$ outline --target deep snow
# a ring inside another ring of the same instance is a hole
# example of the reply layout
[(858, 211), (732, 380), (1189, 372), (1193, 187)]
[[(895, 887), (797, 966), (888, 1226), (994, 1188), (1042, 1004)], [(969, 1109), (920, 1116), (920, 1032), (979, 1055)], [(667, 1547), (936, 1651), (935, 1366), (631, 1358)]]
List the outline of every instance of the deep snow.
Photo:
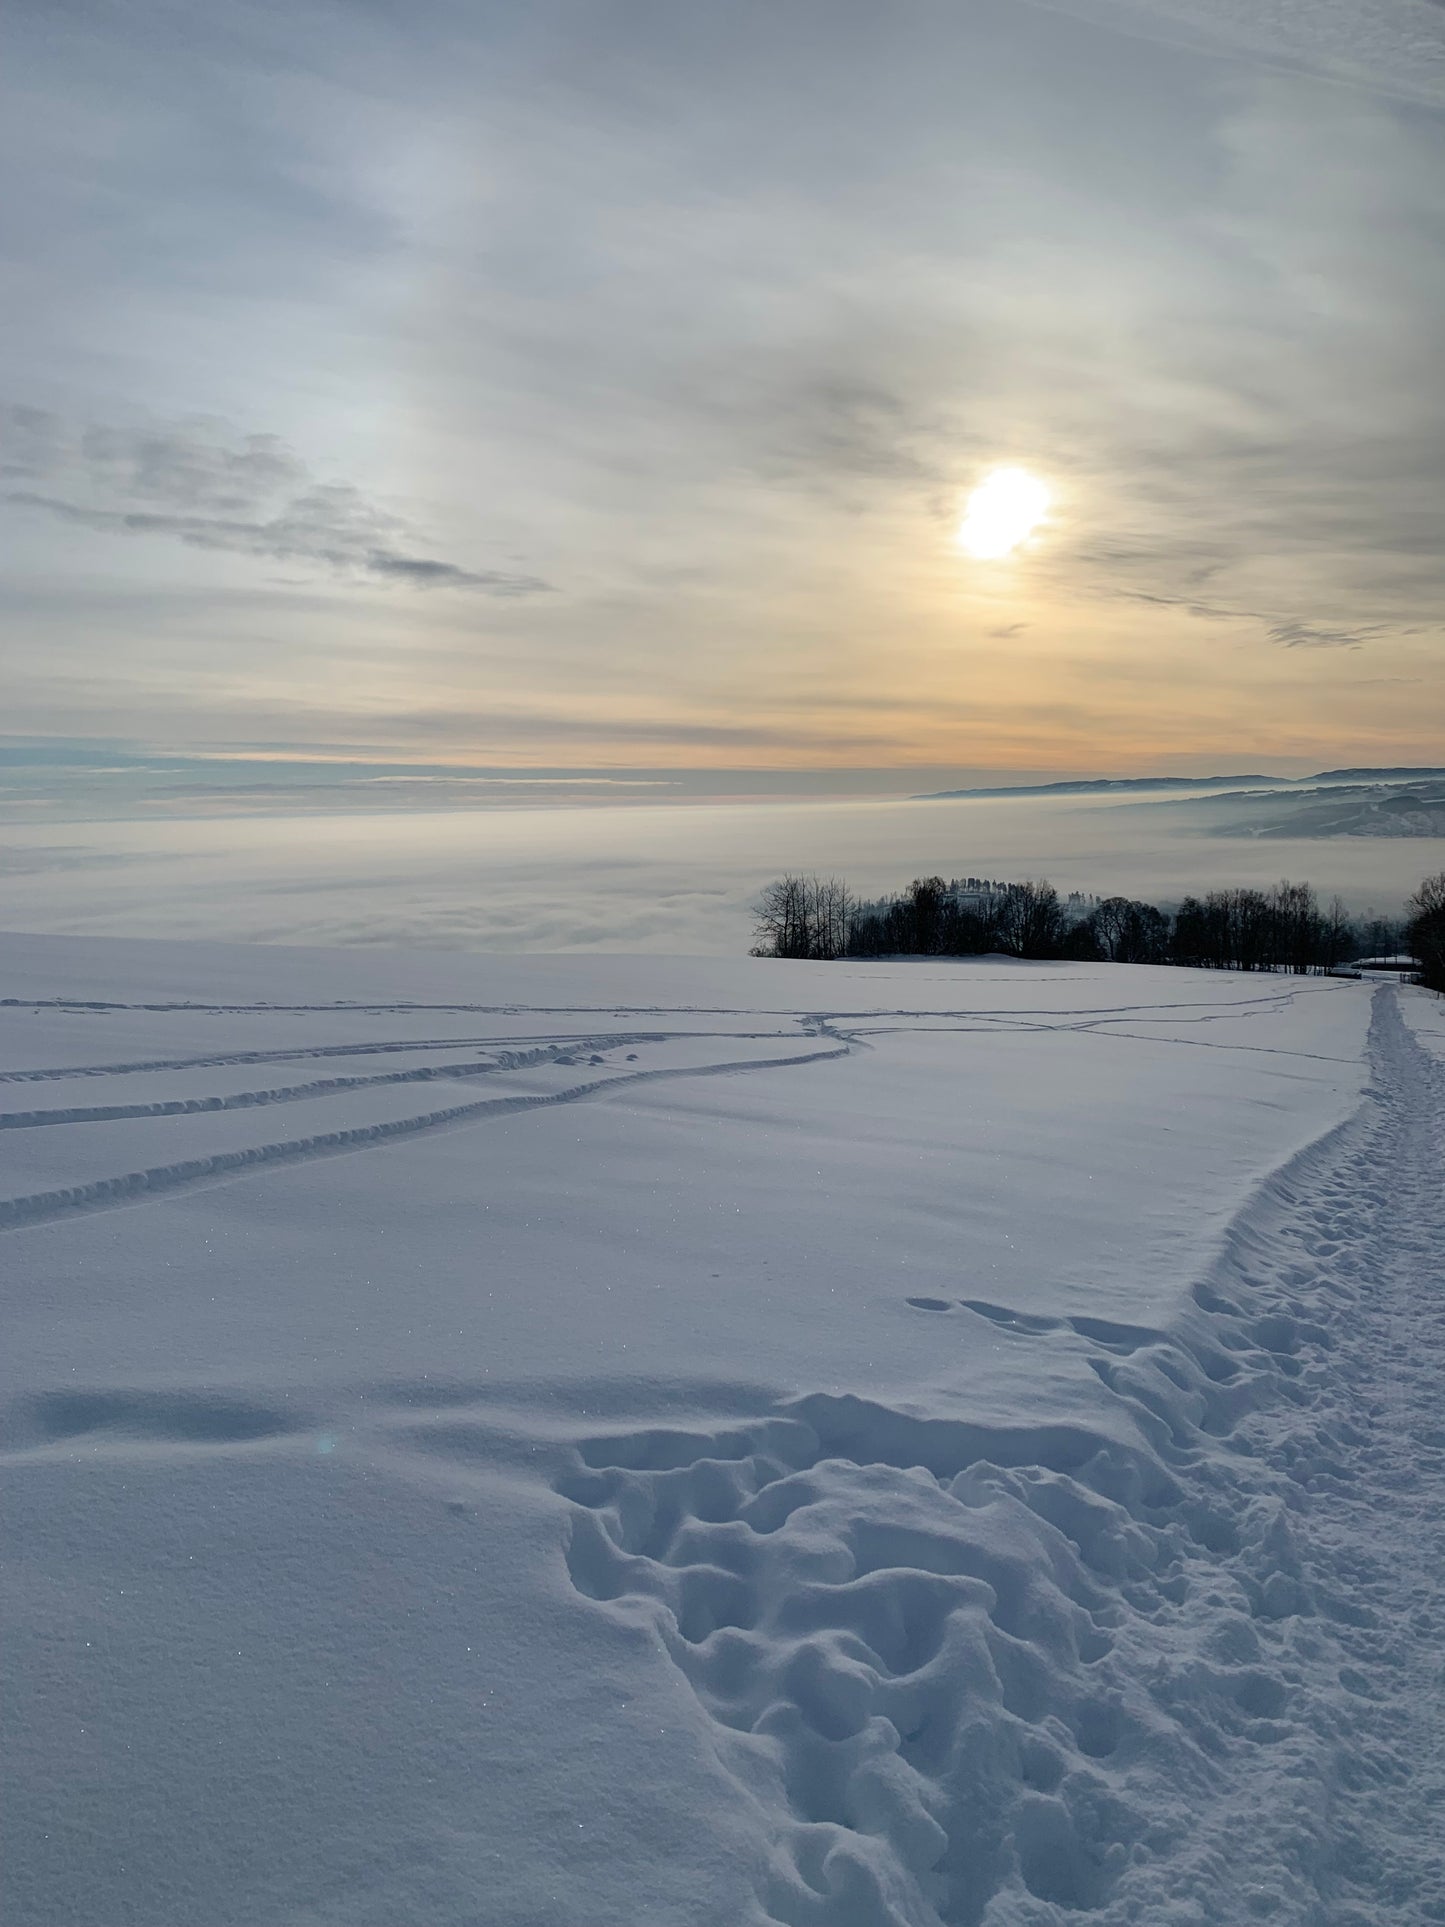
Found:
[(1425, 993), (1344, 983), (1008, 961), (822, 966), (700, 959), (431, 956), (0, 938), (0, 1211), (7, 1311), (0, 1436), (6, 1495), (4, 1883), (6, 1927), (447, 1927), (496, 1922), (571, 1927), (958, 1927), (1057, 1922), (1445, 1921), (1441, 1564), (1445, 1021)]

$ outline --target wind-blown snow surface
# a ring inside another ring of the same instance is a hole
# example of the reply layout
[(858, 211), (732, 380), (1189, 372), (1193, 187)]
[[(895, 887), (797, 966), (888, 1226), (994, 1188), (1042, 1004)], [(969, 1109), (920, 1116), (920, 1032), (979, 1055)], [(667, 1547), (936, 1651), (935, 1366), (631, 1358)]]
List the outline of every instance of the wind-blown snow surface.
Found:
[(489, 959), (0, 938), (0, 1157), (3, 1161), (6, 1788), (0, 1914), (9, 1927), (605, 1927), (1001, 1927), (1005, 1924), (1445, 1921), (1441, 1563), (1445, 1030), (1425, 993), (1347, 983), (1001, 961), (822, 966), (648, 958)]

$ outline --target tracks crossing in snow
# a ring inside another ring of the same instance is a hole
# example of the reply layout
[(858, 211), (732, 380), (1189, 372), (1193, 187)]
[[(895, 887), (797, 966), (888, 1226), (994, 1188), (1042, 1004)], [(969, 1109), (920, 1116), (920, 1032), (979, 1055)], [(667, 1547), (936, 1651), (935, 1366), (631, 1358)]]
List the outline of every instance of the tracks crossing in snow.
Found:
[[(578, 1101), (650, 1079), (801, 1067), (867, 1049), (869, 1032), (917, 1026), (917, 1011), (758, 1011), (719, 1006), (587, 1006), (569, 1010), (488, 1004), (205, 1004), (183, 1001), (130, 1004), (100, 999), (2, 1000), (0, 1007), (107, 1015), (141, 1013), (188, 1018), (324, 1016), (337, 1021), (452, 1015), (469, 1021), (462, 1036), (415, 1038), (360, 1036), (353, 1042), (300, 1043), (59, 1066), (0, 1068), (0, 1083), (96, 1085), (85, 1101), (0, 1109), (0, 1133), (129, 1125), (143, 1154), (124, 1169), (0, 1197), (0, 1231), (59, 1220), (73, 1212), (109, 1209), (314, 1158), (375, 1149), (423, 1133), (504, 1118), (523, 1111)], [(506, 1071), (516, 1076), (587, 1060), (590, 1068), (628, 1046), (627, 1064), (568, 1086), (434, 1107), (405, 1116), (347, 1117), (338, 1125), (187, 1155), (145, 1159), (145, 1123), (284, 1107), (348, 1101), (364, 1106), (369, 1094), (481, 1079)], [(1211, 1025), (1224, 1016), (1266, 1017), (1299, 996), (1320, 994), (1314, 986), (1289, 981), (1219, 1006), (1199, 1000), (1067, 1011), (948, 1009), (926, 1020), (956, 1033), (1062, 1031), (1172, 1044), (1202, 1040), (1151, 1037), (1118, 1027), (1153, 1013), (1176, 1025)], [(204, 1087), (208, 1072), (307, 1062), (335, 1064), (334, 1073), (228, 1091)], [(471, 1020), (486, 1016), (533, 1021), (550, 1016), (613, 1018), (612, 1029), (517, 1036), (476, 1033)], [(780, 1053), (678, 1066), (643, 1060), (709, 1037), (762, 1046), (776, 1039)], [(158, 1098), (132, 1092), (106, 1102), (106, 1082), (163, 1073), (201, 1088)], [(426, 1060), (393, 1070), (345, 1069), (346, 1062), (395, 1053)], [(806, 1038), (828, 1047), (806, 1052), (785, 1048)], [(1237, 1041), (1212, 1047), (1245, 1050), (1272, 1049)], [(629, 1020), (661, 1018), (666, 1024), (642, 1029)], [(486, 1053), (459, 1062), (460, 1051)]]
[[(76, 1212), (112, 1208), (250, 1172), (364, 1150), (445, 1128), (504, 1118), (606, 1095), (624, 1088), (676, 1078), (696, 1078), (799, 1067), (848, 1055), (849, 1045), (840, 1044), (828, 1049), (617, 1072), (541, 1093), (479, 1099), (411, 1116), (361, 1124), (179, 1160), (138, 1170), (0, 1200), (0, 1231), (60, 1220)], [(189, 1114), (239, 1108), (222, 1102), (199, 1104)], [(574, 1055), (546, 1053), (544, 1060), (555, 1065), (576, 1062)], [(164, 1117), (174, 1114), (161, 1107), (140, 1112), (143, 1117)], [(332, 1095), (335, 1085), (298, 1094), (306, 1096)], [(52, 1118), (57, 1123), (96, 1121), (83, 1118)]]
[[(1234, 1927), (1256, 1918), (1313, 1927), (1445, 1922), (1445, 1606), (1445, 1424), (1438, 1412), (1445, 1353), (1445, 1072), (1410, 1038), (1393, 990), (1378, 993), (1371, 1047), (1375, 1085), (1356, 1117), (1274, 1175), (1234, 1222), (1218, 1261), (1168, 1328), (1032, 1314), (971, 1295), (909, 1299), (910, 1310), (1018, 1347), (1067, 1348), (1098, 1391), (1073, 1420), (982, 1424), (928, 1396), (908, 1405), (836, 1391), (753, 1408), (721, 1425), (601, 1429), (580, 1440), (557, 1484), (568, 1511), (567, 1573), (585, 1607), (644, 1626), (706, 1716), (719, 1759), (756, 1811), (763, 1838), (756, 1920), (782, 1927), (1046, 1927), (1086, 1913), (1105, 1927)], [(600, 1096), (654, 1080), (817, 1066), (918, 1012), (793, 1013), (772, 1054), (667, 1064), (683, 1012), (607, 1008), (604, 1021), (655, 1018), (661, 1028), (517, 1038), (382, 1039), (12, 1074), (27, 1082), (121, 1076), (405, 1052), (487, 1050), (490, 1062), (318, 1078), (272, 1089), (11, 1113), (11, 1130), (69, 1124), (143, 1131), (149, 1119), (343, 1098), (365, 1104), (375, 1089), (511, 1070), (527, 1075), (636, 1047), (562, 1086), (308, 1132), (9, 1199), (0, 1222), (16, 1228), (431, 1131)], [(327, 1421), (284, 1405), (110, 1389), (41, 1393), (6, 1421), (0, 1453), (277, 1451)], [(381, 1389), (367, 1403), (396, 1455), (487, 1462), (468, 1412), (411, 1410)], [(1133, 1011), (940, 1013), (955, 1029), (1088, 1031), (1120, 1037), (1158, 1006)], [(738, 1020), (709, 1042), (760, 1040), (757, 1013), (707, 1012)], [(1170, 1010), (1170, 1022), (1211, 1024), (1222, 1014), (1202, 1005)], [(1264, 1017), (1297, 987), (1250, 1000)]]

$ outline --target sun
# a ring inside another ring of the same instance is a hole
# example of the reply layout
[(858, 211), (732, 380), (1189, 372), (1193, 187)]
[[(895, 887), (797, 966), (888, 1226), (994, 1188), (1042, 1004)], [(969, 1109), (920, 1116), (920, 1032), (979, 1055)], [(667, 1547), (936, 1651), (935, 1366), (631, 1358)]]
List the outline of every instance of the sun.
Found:
[(1043, 521), (1050, 502), (1050, 492), (1038, 478), (1020, 467), (1002, 467), (991, 472), (969, 496), (964, 517), (955, 536), (960, 547), (977, 560), (1001, 559), (1015, 552)]

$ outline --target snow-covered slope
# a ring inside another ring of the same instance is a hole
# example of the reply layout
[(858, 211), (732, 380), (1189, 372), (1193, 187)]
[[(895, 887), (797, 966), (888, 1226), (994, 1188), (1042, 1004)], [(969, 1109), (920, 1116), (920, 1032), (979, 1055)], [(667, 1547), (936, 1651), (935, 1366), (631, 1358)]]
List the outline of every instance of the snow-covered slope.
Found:
[(0, 938), (0, 1212), (7, 1312), (0, 1437), (9, 1524), (3, 1613), (9, 1711), (0, 1917), (11, 1927), (457, 1927), (477, 1922), (579, 1927), (931, 1927), (1055, 1921), (1435, 1920), (1445, 1889), (1431, 1829), (1432, 1570), (1442, 1449), (1427, 1411), (1440, 1247), (1441, 1069), (1400, 1017), (1414, 994), (1343, 983), (989, 960), (835, 967), (698, 959), (440, 957)]

